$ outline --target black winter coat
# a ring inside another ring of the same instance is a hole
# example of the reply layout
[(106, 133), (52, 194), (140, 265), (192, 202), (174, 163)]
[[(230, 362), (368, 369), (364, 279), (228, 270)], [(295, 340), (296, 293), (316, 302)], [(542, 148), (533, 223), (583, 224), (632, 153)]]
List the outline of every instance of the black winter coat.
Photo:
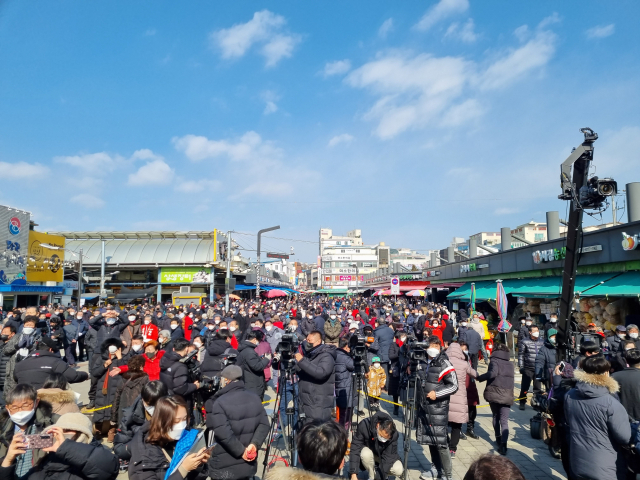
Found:
[(535, 371), (535, 366), (537, 354), (544, 344), (544, 340), (541, 337), (534, 341), (532, 338), (526, 338), (518, 345), (518, 364), (519, 368), (523, 368), (526, 370)]
[(445, 327), (442, 332), (442, 337), (443, 341), (448, 343), (452, 342), (455, 333), (452, 321), (450, 320), (442, 320), (443, 323), (444, 321)]
[(67, 363), (59, 358), (56, 354), (48, 351), (38, 350), (23, 360), (17, 363), (14, 370), (14, 378), (18, 384), (25, 383), (32, 385), (36, 390), (42, 388), (49, 374), (54, 373), (62, 374), (69, 383), (77, 383), (82, 382), (88, 379), (88, 374), (85, 372), (81, 372), (69, 367)]
[[(419, 366), (418, 374), (422, 380), (421, 392), (417, 392), (418, 397), (417, 402), (419, 406), (417, 419), (416, 440), (419, 445), (447, 446), (448, 442), (447, 436), (448, 430), (448, 421), (450, 396), (454, 394), (458, 389), (457, 375), (455, 369), (443, 351), (438, 356), (431, 360), (428, 365), (422, 362)], [(436, 391), (436, 400), (427, 399), (427, 394), (432, 391)]]
[(330, 421), (332, 413), (335, 383), (335, 370), (336, 348), (332, 345), (322, 344), (307, 352), (304, 358), (297, 362), (296, 369), (299, 379), (299, 396), (300, 408), (308, 420)]
[(249, 463), (241, 458), (247, 446), (253, 444), (259, 449), (269, 433), (269, 423), (267, 415), (259, 397), (245, 389), (243, 381), (236, 381), (229, 384), (220, 390), (210, 399), (206, 402), (205, 407), (207, 413), (206, 420), (207, 427), (214, 432), (214, 436), (217, 443), (208, 462), (210, 479), (240, 479), (252, 477), (257, 473), (257, 458)]
[(491, 357), (488, 370), (486, 373), (477, 377), (477, 382), (488, 381), (484, 391), (484, 397), (488, 402), (503, 405), (507, 405), (510, 407), (514, 399), (514, 367), (510, 360), (510, 356), (509, 352), (501, 351), (494, 351)]
[(400, 385), (401, 371), (403, 371), (403, 365), (406, 365), (405, 350), (407, 349), (402, 349), (395, 340), (389, 349), (390, 369), (389, 389), (388, 392), (390, 396), (399, 396), (400, 392)]
[[(136, 433), (129, 445), (131, 453), (131, 457), (128, 470), (129, 480), (164, 480), (168, 468), (170, 463), (163, 452), (162, 447), (145, 442), (150, 427), (149, 423), (145, 423)], [(185, 477), (182, 476), (178, 469), (173, 474), (168, 477), (168, 480), (204, 480), (207, 475), (207, 468), (202, 466), (191, 472)], [(171, 442), (170, 448), (164, 448), (173, 451), (177, 442)]]
[(120, 338), (122, 331), (124, 331), (129, 324), (127, 317), (128, 315), (126, 311), (122, 311), (116, 321), (114, 325), (108, 325), (105, 318), (100, 314), (92, 318), (89, 322), (92, 327), (97, 330), (96, 339), (96, 352), (106, 339), (111, 338)]
[(128, 372), (122, 375), (123, 379), (123, 383), (118, 387), (115, 399), (112, 407), (111, 420), (119, 425), (122, 419), (124, 409), (131, 407), (140, 396), (145, 385), (149, 382), (149, 378), (147, 374), (143, 372), (139, 373), (134, 373)]
[(375, 338), (378, 342), (379, 347), (378, 354), (382, 362), (389, 362), (389, 349), (394, 341), (394, 332), (388, 325), (385, 324), (377, 326), (373, 333)]
[(229, 350), (232, 353), (237, 353), (225, 339), (213, 338), (207, 342), (206, 353), (201, 365), (201, 369), (202, 375), (211, 378), (215, 376), (219, 376), (224, 368), (224, 366), (222, 362), (225, 355), (225, 351)]
[(132, 456), (128, 445), (132, 440), (135, 434), (147, 421), (147, 416), (141, 396), (137, 397), (132, 405), (122, 410), (120, 420), (113, 444), (114, 453), (120, 458), (124, 460), (129, 460)]
[(353, 403), (352, 374), (354, 370), (354, 363), (353, 359), (348, 353), (341, 349), (336, 349), (335, 368), (335, 383), (336, 405), (342, 409), (352, 407)]
[(169, 390), (169, 395), (180, 395), (187, 400), (197, 389), (195, 384), (189, 382), (188, 366), (180, 361), (182, 357), (172, 350), (166, 352), (160, 361), (160, 380), (166, 385)]
[(375, 458), (379, 459), (380, 468), (378, 471), (382, 473), (382, 480), (387, 479), (387, 473), (400, 458), (397, 450), (399, 434), (395, 432), (390, 440), (386, 442), (380, 442), (377, 437), (377, 425), (384, 420), (392, 418), (384, 412), (376, 412), (372, 417), (366, 418), (359, 423), (355, 434), (352, 440), (350, 449), (349, 470), (349, 477), (353, 474), (357, 474), (360, 463), (362, 449), (365, 447), (369, 448), (373, 453)]
[(239, 353), (237, 358), (236, 365), (242, 368), (243, 374), (244, 386), (246, 390), (254, 393), (262, 399), (266, 389), (266, 383), (264, 369), (268, 367), (270, 363), (269, 358), (262, 358), (257, 355), (255, 351), (256, 345), (246, 340), (241, 342), (238, 348)]
[(545, 341), (543, 346), (540, 349), (536, 358), (535, 365), (535, 378), (538, 378), (550, 383), (556, 363), (556, 347), (547, 341)]
[[(119, 463), (115, 455), (106, 447), (96, 441), (89, 444), (78, 443), (68, 439), (63, 442), (55, 453), (49, 453), (37, 467), (22, 480), (115, 480), (119, 472)], [(15, 463), (9, 467), (0, 467), (0, 478), (7, 479), (15, 478)]]
[[(127, 360), (123, 357), (122, 359), (113, 358), (111, 363), (108, 367), (104, 367), (104, 363), (109, 359), (109, 352), (106, 351), (101, 354), (101, 358), (95, 362), (91, 373), (93, 377), (98, 378), (97, 385), (95, 404), (97, 408), (112, 405), (115, 400), (117, 391), (122, 384), (123, 380), (121, 375), (109, 376), (109, 372), (115, 368), (123, 366), (127, 364)], [(109, 408), (98, 410), (93, 413), (93, 423), (97, 423), (102, 421), (111, 420), (112, 418), (111, 414), (112, 410)], [(106, 393), (103, 392), (105, 379), (107, 378)]]
[(620, 403), (624, 406), (629, 417), (635, 421), (640, 420), (640, 369), (633, 367), (629, 367), (612, 375), (612, 378), (618, 382), (620, 391), (618, 393)]
[(9, 361), (10, 356), (4, 354), (4, 348), (6, 344), (5, 342), (1, 342), (0, 345), (0, 388), (4, 387), (4, 383), (6, 374), (7, 365)]
[(458, 330), (458, 340), (467, 343), (469, 353), (473, 355), (477, 355), (480, 350), (481, 352), (483, 342), (480, 336), (473, 328), (469, 327), (464, 327), (460, 326)]

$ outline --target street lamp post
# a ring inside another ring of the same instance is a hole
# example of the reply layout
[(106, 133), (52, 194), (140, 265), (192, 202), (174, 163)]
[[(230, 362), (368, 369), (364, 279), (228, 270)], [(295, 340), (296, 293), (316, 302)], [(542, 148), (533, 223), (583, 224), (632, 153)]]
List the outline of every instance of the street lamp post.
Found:
[(260, 265), (261, 261), (260, 258), (261, 250), (260, 252), (261, 242), (261, 238), (262, 234), (271, 231), (280, 229), (280, 226), (275, 226), (265, 229), (259, 230), (257, 237), (257, 253), (256, 276), (256, 300), (259, 301), (260, 289)]

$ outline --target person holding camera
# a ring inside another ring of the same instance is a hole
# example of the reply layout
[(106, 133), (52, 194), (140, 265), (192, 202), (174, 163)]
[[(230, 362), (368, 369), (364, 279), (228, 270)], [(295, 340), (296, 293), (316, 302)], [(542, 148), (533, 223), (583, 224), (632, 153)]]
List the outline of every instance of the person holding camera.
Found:
[(322, 343), (322, 334), (318, 331), (314, 331), (308, 334), (304, 346), (305, 354), (295, 353), (296, 369), (299, 379), (300, 407), (307, 421), (313, 420), (326, 421), (330, 420), (333, 408), (335, 381), (335, 369), (336, 349), (334, 345), (326, 345)]
[(251, 330), (246, 334), (246, 339), (241, 342), (238, 349), (237, 366), (241, 368), (244, 374), (244, 384), (245, 390), (255, 393), (262, 401), (266, 388), (266, 383), (264, 370), (270, 366), (271, 362), (270, 356), (259, 356), (255, 351), (260, 342), (259, 341), (260, 332), (256, 330)]
[(207, 428), (214, 433), (215, 445), (208, 463), (210, 479), (244, 479), (253, 477), (257, 471), (258, 448), (262, 445), (269, 433), (269, 423), (267, 414), (259, 398), (251, 392), (247, 391), (242, 380), (243, 371), (238, 365), (229, 365), (222, 371), (221, 376), (220, 390), (210, 399), (205, 403)]
[[(160, 361), (160, 380), (167, 385), (170, 395), (181, 395), (190, 407), (192, 404), (192, 396), (200, 386), (199, 379), (193, 379), (185, 357), (186, 357), (194, 347), (190, 345), (189, 341), (184, 338), (180, 338), (175, 341), (173, 351), (167, 351)], [(196, 361), (193, 358), (191, 362)]]
[(518, 364), (520, 373), (522, 374), (521, 389), (519, 396), (520, 400), (520, 410), (525, 410), (527, 398), (527, 394), (532, 382), (534, 386), (534, 392), (541, 391), (541, 381), (535, 378), (535, 368), (536, 358), (540, 350), (544, 345), (544, 339), (540, 337), (539, 326), (533, 325), (529, 327), (529, 337), (523, 339), (518, 348)]
[(441, 340), (434, 335), (428, 338), (429, 346), (426, 350), (427, 359), (425, 365), (420, 363), (417, 373), (421, 388), (417, 389), (421, 393), (416, 403), (418, 408), (417, 415), (416, 440), (419, 445), (428, 445), (433, 466), (430, 471), (422, 473), (420, 479), (427, 480), (441, 478), (452, 479), (452, 469), (451, 458), (448, 443), (448, 419), (450, 398), (458, 389), (458, 382), (455, 368), (448, 358), (445, 352), (441, 351)]
[[(359, 467), (367, 471), (370, 479), (379, 478), (385, 480), (389, 475), (401, 478), (403, 467), (397, 448), (399, 435), (393, 421), (389, 415), (383, 412), (376, 412), (372, 417), (363, 419), (359, 424), (352, 440), (350, 449), (349, 470), (350, 480), (357, 480), (357, 471)], [(375, 475), (377, 469), (379, 476)]]

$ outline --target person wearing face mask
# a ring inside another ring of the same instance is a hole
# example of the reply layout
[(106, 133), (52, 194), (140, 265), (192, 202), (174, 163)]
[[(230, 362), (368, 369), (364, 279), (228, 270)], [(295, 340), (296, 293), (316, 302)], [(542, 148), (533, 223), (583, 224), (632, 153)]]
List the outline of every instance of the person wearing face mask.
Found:
[[(0, 475), (5, 468), (15, 467), (15, 474), (21, 477), (40, 464), (46, 456), (46, 452), (37, 449), (31, 450), (25, 450), (24, 436), (41, 432), (47, 427), (51, 426), (54, 422), (53, 414), (50, 405), (38, 401), (36, 388), (27, 384), (18, 384), (11, 390), (6, 392), (6, 404), (0, 415), (0, 459), (2, 459)], [(12, 478), (4, 475), (0, 478)]]
[(143, 323), (140, 327), (140, 332), (144, 339), (145, 343), (149, 341), (157, 341), (159, 332), (158, 326), (152, 323), (152, 319), (151, 315), (145, 315)]
[(255, 393), (262, 401), (266, 389), (265, 370), (271, 363), (270, 355), (257, 355), (256, 348), (259, 343), (259, 334), (263, 332), (253, 331), (247, 332), (246, 340), (242, 341), (238, 349), (239, 353), (237, 359), (236, 365), (242, 369), (244, 374), (244, 385), (246, 390)]
[(359, 468), (367, 470), (370, 480), (377, 476), (378, 471), (380, 480), (385, 480), (389, 475), (401, 478), (403, 471), (403, 465), (397, 450), (399, 434), (393, 421), (389, 415), (383, 412), (376, 412), (372, 417), (364, 419), (359, 423), (351, 443), (349, 462), (349, 474), (350, 480), (357, 480), (357, 472)]
[(269, 432), (269, 423), (267, 414), (258, 396), (251, 392), (246, 390), (243, 380), (243, 369), (236, 365), (229, 365), (222, 371), (220, 390), (205, 403), (207, 428), (214, 432), (215, 447), (208, 462), (210, 478), (214, 480), (219, 479), (239, 479), (252, 478), (257, 472), (257, 450), (265, 440)]
[(185, 338), (183, 329), (180, 325), (180, 321), (176, 318), (171, 319), (170, 327), (171, 335), (170, 333), (171, 341), (175, 342), (176, 339), (181, 338)]
[(482, 339), (478, 333), (473, 329), (469, 327), (467, 318), (463, 318), (458, 327), (458, 341), (466, 343), (468, 345), (469, 359), (474, 370), (477, 370), (479, 357), (479, 352), (483, 352), (485, 364), (488, 364), (486, 353)]
[(315, 330), (314, 314), (311, 309), (306, 312), (305, 316), (299, 325), (299, 328), (304, 337), (310, 333)]
[(529, 332), (528, 328), (533, 324), (532, 319), (527, 317), (520, 317), (521, 321), (523, 320), (524, 322), (524, 328), (521, 328), (518, 334), (518, 337), (517, 342), (519, 346), (525, 338), (529, 338)]
[[(204, 480), (210, 473), (207, 464), (210, 456), (204, 447), (195, 453), (187, 454), (195, 439), (195, 432), (187, 429), (187, 421), (189, 416), (187, 403), (179, 396), (176, 395), (160, 398), (155, 405), (154, 413), (149, 422), (144, 424), (136, 433), (129, 445), (131, 455), (128, 471), (130, 480), (189, 480)], [(166, 475), (171, 463), (175, 464), (179, 462), (179, 466), (172, 474)]]
[(533, 381), (533, 391), (537, 392), (541, 391), (541, 382), (535, 378), (535, 366), (537, 356), (540, 350), (544, 345), (544, 340), (541, 336), (537, 326), (533, 325), (529, 327), (529, 338), (524, 339), (519, 346), (518, 353), (518, 362), (519, 370), (522, 376), (519, 398), (521, 399), (519, 409), (525, 411), (527, 399), (526, 396)]
[(544, 325), (544, 335), (549, 329), (553, 328), (557, 330), (558, 328), (558, 316), (556, 313), (552, 313), (549, 317), (549, 321), (547, 321)]
[(140, 395), (145, 386), (149, 383), (149, 376), (143, 369), (145, 361), (143, 356), (139, 355), (129, 358), (127, 365), (127, 371), (122, 374), (122, 383), (117, 389), (111, 409), (111, 426), (117, 426), (121, 424), (124, 410), (132, 406)]
[(69, 383), (77, 383), (82, 382), (88, 379), (88, 374), (74, 369), (52, 351), (57, 345), (47, 337), (43, 337), (36, 345), (36, 350), (23, 360), (17, 363), (14, 372), (14, 378), (16, 384), (21, 383), (29, 384), (38, 389), (42, 388), (49, 374), (54, 373), (62, 374)]
[(627, 328), (623, 325), (618, 325), (615, 330), (615, 334), (606, 338), (607, 342), (609, 345), (609, 353), (612, 355), (623, 352), (623, 341), (627, 339)]
[(330, 313), (329, 318), (323, 324), (324, 339), (326, 343), (338, 346), (338, 340), (341, 334), (342, 334), (343, 328), (340, 315), (336, 315), (336, 313), (333, 309)]
[(323, 421), (330, 421), (333, 408), (335, 385), (335, 360), (337, 355), (335, 346), (322, 344), (322, 334), (316, 331), (309, 334), (304, 345), (304, 355), (300, 353), (295, 354), (296, 365), (295, 369), (299, 379), (299, 402), (301, 411), (306, 415), (306, 421), (318, 420)]
[(380, 362), (380, 358), (376, 356), (372, 358), (372, 363), (369, 368), (367, 379), (367, 389), (369, 396), (369, 409), (372, 411), (376, 411), (380, 409), (379, 401), (375, 398), (381, 396), (382, 390), (385, 386), (386, 382), (386, 373)]
[[(120, 375), (121, 367), (126, 366), (127, 362), (123, 357), (122, 352), (123, 345), (119, 338), (109, 338), (102, 343), (100, 350), (100, 361), (95, 363), (93, 368), (92, 375), (98, 379), (95, 404), (96, 408), (112, 406), (118, 389), (123, 384), (123, 377)], [(93, 413), (93, 420), (96, 431), (102, 434), (107, 433), (109, 441), (112, 442), (115, 434), (115, 425), (111, 425), (112, 416), (110, 407), (98, 410)]]
[(120, 333), (120, 338), (125, 346), (123, 350), (123, 354), (126, 355), (130, 352), (134, 336), (142, 335), (140, 323), (138, 320), (138, 316), (132, 311), (130, 311), (127, 317), (128, 323), (125, 329)]
[(434, 335), (428, 338), (429, 346), (426, 351), (427, 361), (423, 368), (417, 371), (420, 378), (425, 397), (416, 401), (418, 408), (417, 415), (416, 442), (421, 445), (428, 445), (433, 466), (431, 471), (421, 473), (421, 479), (441, 478), (452, 479), (451, 457), (448, 445), (448, 414), (451, 395), (458, 391), (458, 382), (455, 368), (448, 358), (445, 352), (441, 350), (441, 340)]
[[(401, 372), (406, 369), (407, 361), (406, 354), (407, 356), (406, 348), (402, 349), (407, 340), (407, 332), (403, 331), (399, 331), (394, 334), (395, 339), (394, 343), (390, 346), (389, 351), (390, 366), (389, 369), (391, 377), (389, 381), (389, 388), (388, 393), (393, 397), (393, 402), (397, 404), (399, 400), (400, 390), (400, 382)], [(393, 410), (393, 416), (399, 416), (399, 405), (394, 405)]]
[(158, 335), (158, 344), (160, 349), (166, 351), (164, 352), (169, 352), (173, 350), (173, 343), (171, 340), (171, 330), (161, 330)]
[(337, 319), (337, 312), (334, 310), (330, 310), (326, 318), (322, 315), (323, 311), (321, 307), (316, 308), (316, 314), (314, 318), (313, 317), (314, 326), (313, 330), (320, 332), (323, 340), (325, 335), (324, 328), (326, 320), (331, 318), (332, 314), (334, 316), (334, 320)]
[(570, 454), (570, 469), (575, 478), (587, 480), (611, 480), (625, 478), (620, 468), (620, 449), (630, 443), (631, 431), (628, 413), (620, 402), (613, 396), (620, 391), (620, 384), (608, 374), (612, 366), (604, 357), (596, 355), (585, 359), (582, 363), (582, 369), (574, 370), (574, 377), (578, 384), (566, 394), (564, 409), (566, 423), (568, 427), (568, 439)]
[(140, 394), (133, 402), (133, 404), (123, 410), (120, 419), (119, 427), (114, 439), (113, 450), (120, 461), (120, 467), (121, 471), (126, 470), (131, 456), (130, 443), (138, 430), (150, 421), (154, 413), (156, 404), (159, 399), (168, 395), (167, 387), (161, 381), (151, 381), (145, 385)]
[(76, 314), (76, 318), (75, 322), (77, 327), (77, 332), (78, 362), (87, 361), (86, 342), (85, 344), (86, 335), (90, 327), (85, 315), (88, 319), (88, 312), (84, 313), (80, 312)]
[(191, 382), (187, 365), (181, 361), (193, 348), (186, 339), (180, 338), (175, 341), (173, 351), (167, 351), (160, 362), (160, 380), (167, 385), (171, 395), (181, 395), (191, 407), (193, 401), (192, 396), (200, 386), (199, 380)]
[(640, 330), (637, 325), (633, 324), (630, 324), (626, 327), (627, 331), (627, 335), (630, 341), (634, 341), (636, 348), (640, 349)]
[(75, 367), (76, 359), (75, 359), (78, 334), (78, 327), (72, 323), (73, 317), (69, 316), (64, 320), (63, 335), (62, 339), (63, 341), (63, 346), (65, 353), (65, 360), (71, 367)]
[(557, 333), (557, 329), (551, 329), (547, 331), (547, 338), (542, 347), (540, 348), (536, 357), (535, 366), (535, 379), (541, 381), (545, 386), (546, 391), (550, 391), (553, 370), (557, 362), (556, 337)]
[[(122, 310), (119, 315), (112, 306), (108, 306), (104, 314), (100, 313), (89, 320), (90, 325), (97, 330), (97, 335), (96, 342), (97, 346), (101, 346), (105, 340), (112, 338), (119, 339), (122, 332), (126, 329), (129, 323), (127, 310)], [(97, 351), (93, 354), (100, 356), (100, 352)]]

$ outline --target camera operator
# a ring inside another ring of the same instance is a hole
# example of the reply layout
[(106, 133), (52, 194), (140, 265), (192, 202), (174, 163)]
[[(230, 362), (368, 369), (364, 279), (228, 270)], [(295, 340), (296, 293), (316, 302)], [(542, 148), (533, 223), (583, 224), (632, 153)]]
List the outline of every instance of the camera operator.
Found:
[(181, 395), (187, 402), (192, 406), (191, 397), (200, 386), (199, 379), (191, 379), (188, 365), (183, 361), (193, 347), (190, 345), (189, 341), (183, 338), (179, 338), (174, 343), (174, 350), (166, 352), (162, 358), (160, 364), (160, 379), (167, 387), (169, 391), (169, 395)]
[(448, 431), (448, 415), (450, 396), (454, 394), (458, 389), (457, 375), (454, 367), (445, 353), (441, 351), (441, 343), (439, 337), (431, 336), (428, 341), (430, 345), (426, 351), (427, 357), (427, 368), (416, 371), (422, 387), (417, 391), (422, 393), (416, 402), (418, 407), (417, 416), (416, 438), (417, 444), (429, 446), (433, 467), (431, 472), (425, 472), (421, 475), (421, 479), (438, 478), (452, 479), (452, 467), (447, 435)]
[(577, 369), (585, 358), (596, 355), (602, 355), (601, 350), (598, 344), (592, 341), (583, 341), (580, 345), (580, 355), (572, 359), (571, 364), (574, 369)]
[(202, 376), (212, 378), (220, 375), (225, 366), (223, 362), (226, 357), (231, 354), (239, 354), (236, 350), (231, 347), (231, 333), (226, 329), (221, 329), (209, 339), (206, 345), (206, 354), (201, 365), (201, 370)]
[[(359, 423), (350, 446), (349, 471), (350, 480), (357, 480), (357, 472), (360, 467), (368, 472), (369, 479), (379, 478), (385, 480), (388, 475), (401, 477), (403, 470), (403, 466), (397, 451), (397, 445), (399, 436), (394, 423), (390, 416), (383, 412), (376, 412), (372, 417), (364, 419)], [(379, 476), (375, 474), (377, 468)]]
[(350, 356), (349, 339), (345, 337), (339, 339), (339, 347), (336, 351), (335, 366), (335, 390), (337, 414), (337, 421), (348, 430), (350, 422), (353, 405), (352, 373), (354, 370), (354, 359)]
[(307, 335), (305, 346), (305, 354), (295, 353), (296, 371), (299, 377), (299, 399), (302, 411), (308, 421), (312, 420), (327, 421), (331, 419), (335, 385), (335, 376), (334, 372), (335, 366), (336, 350), (335, 346), (322, 344), (322, 334), (318, 331), (313, 331)]
[(537, 354), (544, 344), (544, 340), (540, 336), (539, 328), (535, 325), (529, 326), (529, 338), (524, 338), (519, 346), (518, 355), (518, 362), (519, 370), (522, 375), (521, 386), (521, 390), (519, 395), (520, 401), (520, 410), (525, 410), (526, 401), (526, 397), (532, 381), (534, 385), (534, 392), (541, 391), (541, 382), (535, 378), (535, 366)]
[(266, 383), (264, 370), (270, 366), (271, 362), (270, 356), (258, 356), (255, 350), (259, 343), (258, 332), (253, 330), (247, 331), (246, 339), (241, 342), (238, 349), (237, 366), (243, 370), (244, 376), (244, 384), (245, 390), (252, 392), (259, 396), (262, 401), (266, 390)]
[(211, 479), (244, 479), (253, 477), (257, 471), (258, 448), (262, 445), (269, 432), (269, 423), (266, 411), (259, 398), (252, 393), (245, 390), (242, 379), (243, 373), (242, 369), (236, 365), (228, 365), (221, 373), (221, 388), (213, 397), (206, 402), (205, 407), (207, 413), (206, 420), (207, 427), (214, 432), (214, 438), (217, 443), (212, 452), (208, 464)]

